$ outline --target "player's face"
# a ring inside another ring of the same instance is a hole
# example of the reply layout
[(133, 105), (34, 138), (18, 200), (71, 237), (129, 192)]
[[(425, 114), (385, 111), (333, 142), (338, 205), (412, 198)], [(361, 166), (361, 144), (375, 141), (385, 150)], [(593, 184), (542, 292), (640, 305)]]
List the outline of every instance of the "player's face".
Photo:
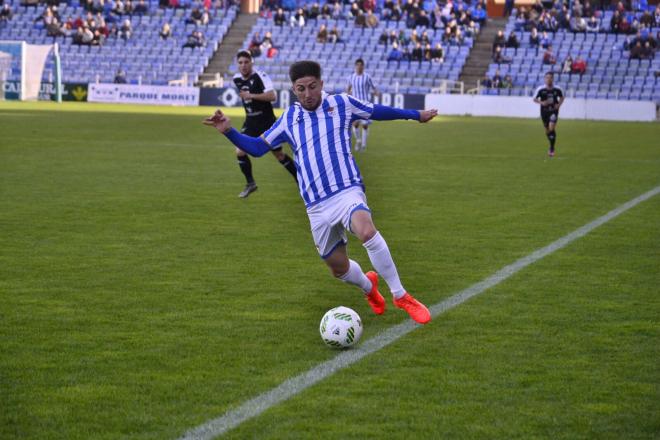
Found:
[(364, 69), (364, 64), (360, 63), (356, 63), (355, 68), (356, 73), (359, 75), (360, 75), (363, 73)]
[(243, 77), (245, 77), (249, 76), (252, 72), (252, 60), (246, 57), (242, 57), (238, 59), (238, 67), (240, 72)]
[(551, 75), (545, 75), (545, 83), (548, 88), (551, 88), (553, 85), (553, 76)]
[(303, 108), (307, 110), (315, 110), (319, 105), (321, 101), (323, 86), (323, 81), (312, 76), (307, 76), (297, 79), (293, 84), (293, 91)]

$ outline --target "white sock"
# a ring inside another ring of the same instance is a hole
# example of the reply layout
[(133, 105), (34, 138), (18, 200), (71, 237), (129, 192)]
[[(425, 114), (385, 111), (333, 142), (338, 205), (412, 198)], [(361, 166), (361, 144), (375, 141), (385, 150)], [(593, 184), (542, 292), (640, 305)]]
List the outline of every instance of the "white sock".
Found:
[(357, 138), (356, 139), (357, 141), (358, 136), (358, 132), (356, 127), (355, 126), (351, 126), (353, 137)]
[(365, 149), (366, 147), (368, 132), (368, 130), (367, 129), (363, 127), (362, 130), (362, 148)]
[(401, 298), (406, 292), (402, 285), (395, 265), (390, 252), (386, 243), (378, 231), (372, 238), (363, 244), (368, 253), (371, 263), (378, 273), (384, 278), (390, 289), (393, 295), (396, 299)]
[(361, 288), (365, 293), (369, 293), (372, 287), (372, 283), (366, 276), (363, 272), (359, 264), (353, 260), (349, 260), (349, 271), (339, 277), (343, 281), (355, 285)]

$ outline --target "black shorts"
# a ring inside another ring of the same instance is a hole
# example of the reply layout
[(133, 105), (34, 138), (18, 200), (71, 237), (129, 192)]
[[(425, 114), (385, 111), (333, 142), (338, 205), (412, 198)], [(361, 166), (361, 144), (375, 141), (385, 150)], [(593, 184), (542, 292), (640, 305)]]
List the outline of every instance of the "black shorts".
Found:
[(558, 120), (558, 111), (554, 110), (556, 111), (542, 111), (541, 113), (541, 117), (544, 127), (548, 127), (550, 123), (554, 123), (556, 124)]

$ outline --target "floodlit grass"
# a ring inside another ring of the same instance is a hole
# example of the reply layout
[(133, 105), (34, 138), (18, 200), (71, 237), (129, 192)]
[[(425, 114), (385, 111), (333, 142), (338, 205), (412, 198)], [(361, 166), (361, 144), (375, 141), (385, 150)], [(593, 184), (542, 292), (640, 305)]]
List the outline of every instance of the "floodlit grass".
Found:
[[(171, 439), (334, 355), (318, 337), (318, 323), (325, 310), (343, 304), (362, 315), (366, 339), (407, 318), (391, 306), (383, 317), (374, 317), (356, 289), (334, 280), (316, 254), (303, 205), (291, 178), (271, 156), (253, 160), (259, 190), (245, 201), (236, 198), (244, 183), (229, 143), (199, 121), (214, 109), (108, 105), (0, 103), (0, 439)], [(657, 196), (393, 344), (229, 433), (228, 438), (656, 438), (660, 429), (660, 297), (660, 200)], [(391, 248), (406, 288), (431, 305), (660, 184), (659, 125), (651, 124), (559, 121), (557, 158), (548, 160), (540, 121), (488, 118), (441, 118), (437, 123), (422, 125), (411, 122), (374, 123), (367, 153), (357, 155), (376, 223)], [(366, 270), (371, 264), (355, 238), (349, 244), (350, 253)], [(241, 109), (228, 113), (239, 126)]]

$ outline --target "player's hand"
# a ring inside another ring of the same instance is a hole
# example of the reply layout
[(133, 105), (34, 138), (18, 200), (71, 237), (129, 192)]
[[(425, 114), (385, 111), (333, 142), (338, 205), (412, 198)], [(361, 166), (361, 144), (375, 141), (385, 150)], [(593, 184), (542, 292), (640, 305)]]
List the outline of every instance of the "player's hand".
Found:
[(218, 109), (212, 116), (207, 118), (203, 120), (203, 124), (209, 126), (216, 128), (219, 132), (224, 133), (228, 132), (231, 128), (231, 122), (229, 118), (225, 115), (224, 115), (222, 111)]
[(420, 111), (420, 117), (419, 122), (424, 123), (429, 121), (436, 117), (438, 114), (438, 110), (436, 109), (431, 109), (429, 110), (424, 110)]
[(252, 98), (252, 96), (249, 91), (245, 90), (241, 90), (239, 93), (239, 96), (244, 100), (248, 100)]

